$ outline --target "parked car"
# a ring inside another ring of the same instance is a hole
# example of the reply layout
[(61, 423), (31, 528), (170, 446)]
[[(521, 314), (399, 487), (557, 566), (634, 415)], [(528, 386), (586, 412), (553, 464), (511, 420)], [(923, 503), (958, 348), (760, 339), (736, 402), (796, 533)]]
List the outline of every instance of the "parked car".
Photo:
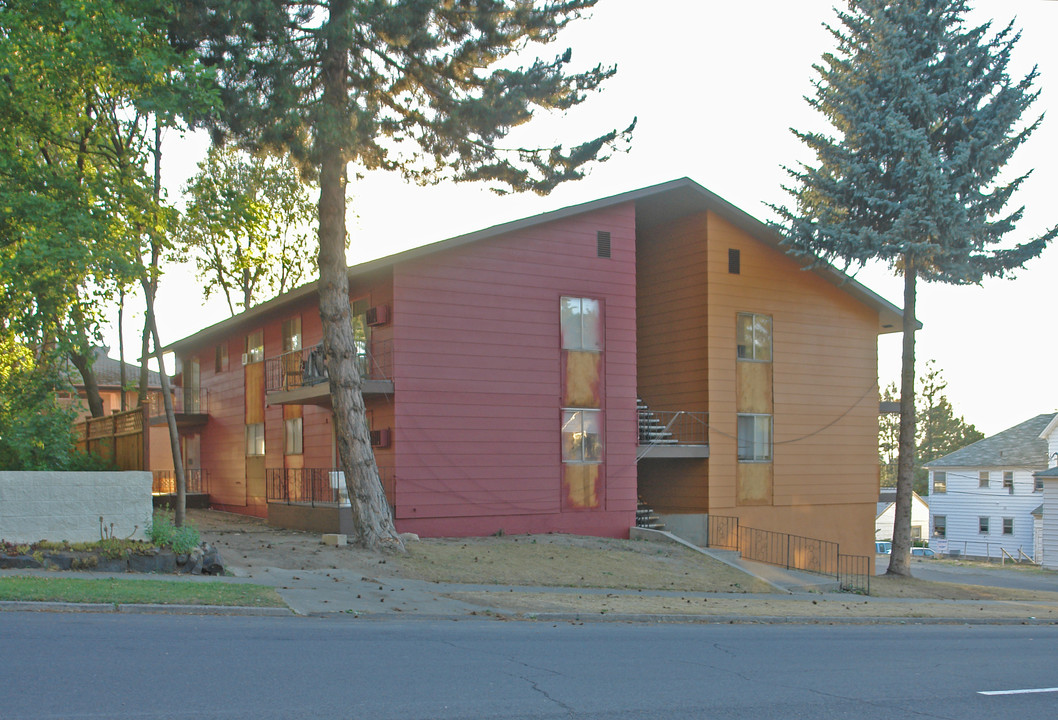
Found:
[(881, 554), (891, 554), (892, 543), (888, 541), (876, 541), (876, 553)]
[(911, 552), (912, 556), (917, 556), (931, 558), (937, 557), (935, 551), (927, 547), (912, 547)]

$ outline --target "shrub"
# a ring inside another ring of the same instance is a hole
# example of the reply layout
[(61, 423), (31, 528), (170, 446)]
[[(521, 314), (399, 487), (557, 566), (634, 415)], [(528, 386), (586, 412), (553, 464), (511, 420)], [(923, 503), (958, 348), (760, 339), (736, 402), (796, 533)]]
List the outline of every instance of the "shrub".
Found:
[(186, 524), (179, 528), (174, 526), (170, 517), (166, 514), (158, 513), (147, 523), (147, 535), (151, 542), (158, 546), (171, 548), (176, 554), (187, 554), (200, 544), (200, 533), (191, 524)]

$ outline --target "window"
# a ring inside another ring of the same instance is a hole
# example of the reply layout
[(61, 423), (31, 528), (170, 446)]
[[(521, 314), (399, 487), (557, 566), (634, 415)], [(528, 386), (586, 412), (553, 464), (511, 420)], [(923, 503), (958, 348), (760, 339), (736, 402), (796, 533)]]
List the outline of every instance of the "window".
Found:
[(284, 455), (298, 455), (303, 454), (303, 419), (299, 417), (284, 420)]
[(979, 488), (989, 488), (989, 471), (979, 471)]
[(1043, 478), (1036, 476), (1034, 479), (1034, 492), (1043, 492), (1044, 487), (1043, 486)]
[(564, 409), (562, 417), (562, 461), (568, 463), (602, 463), (601, 423), (601, 410), (573, 409)]
[(738, 461), (743, 462), (770, 462), (772, 458), (772, 419), (771, 415), (753, 414), (739, 414), (737, 418), (738, 450)]
[(228, 359), (228, 348), (227, 343), (221, 343), (215, 347), (215, 373), (219, 373), (227, 371), (229, 366)]
[(979, 517), (979, 534), (989, 534), (989, 517), (983, 517)]
[(602, 328), (600, 302), (594, 299), (562, 297), (560, 303), (561, 347), (566, 350), (599, 352), (603, 349)]
[(937, 494), (946, 493), (946, 471), (934, 471), (933, 476), (933, 488), (932, 493)]
[(1003, 518), (1003, 527), (1002, 531), (1003, 535), (1014, 535), (1014, 518)]
[(301, 320), (300, 315), (283, 321), (282, 326), (282, 350), (284, 353), (301, 350)]
[(942, 515), (936, 515), (933, 519), (934, 528), (933, 531), (933, 535), (937, 537), (946, 537), (946, 516)]
[(1004, 471), (1003, 476), (1003, 488), (1007, 490), (1010, 494), (1014, 494), (1014, 475), (1013, 471)]
[(737, 356), (739, 360), (767, 362), (772, 361), (772, 320), (770, 316), (746, 313), (739, 313), (736, 320), (737, 328)]
[(246, 425), (246, 456), (263, 456), (265, 453), (264, 423), (255, 423)]
[(263, 361), (264, 357), (264, 353), (263, 330), (258, 330), (248, 335), (246, 339), (246, 354), (248, 363), (254, 363)]

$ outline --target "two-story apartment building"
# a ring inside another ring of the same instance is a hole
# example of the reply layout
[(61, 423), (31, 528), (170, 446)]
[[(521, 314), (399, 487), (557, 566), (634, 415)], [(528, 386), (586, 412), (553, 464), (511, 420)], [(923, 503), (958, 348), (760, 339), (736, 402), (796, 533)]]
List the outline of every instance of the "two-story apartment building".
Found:
[(931, 547), (941, 553), (998, 558), (1004, 551), (1014, 556), (1021, 552), (1031, 557), (1035, 552), (1033, 512), (1043, 503), (1043, 480), (1035, 476), (1038, 472), (1047, 468), (1047, 442), (1041, 435), (1056, 415), (1047, 412), (926, 464), (930, 481)]
[[(807, 269), (784, 253), (771, 229), (690, 180), (683, 179), (507, 223), (349, 268), (350, 294), (375, 455), (399, 530), (430, 536), (556, 531), (626, 537), (640, 497), (662, 513), (730, 515), (749, 526), (839, 542), (843, 553), (872, 554), (872, 523), (878, 491), (876, 336), (901, 327), (901, 310), (829, 266)], [(210, 469), (212, 502), (217, 507), (298, 525), (317, 504), (329, 508), (338, 483), (326, 370), (317, 346), (322, 335), (313, 283), (175, 342), (182, 377), (210, 390), (208, 420), (183, 430), (188, 459)]]

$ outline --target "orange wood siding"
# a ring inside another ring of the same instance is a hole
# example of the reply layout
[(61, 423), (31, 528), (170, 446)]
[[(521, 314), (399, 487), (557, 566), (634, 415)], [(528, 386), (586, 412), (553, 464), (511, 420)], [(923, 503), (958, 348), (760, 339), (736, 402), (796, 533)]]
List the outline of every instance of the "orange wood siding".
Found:
[[(799, 266), (785, 255), (758, 242), (711, 212), (708, 216), (708, 308), (710, 447), (709, 508), (715, 514), (740, 514), (744, 519), (753, 518), (759, 527), (840, 542), (844, 553), (869, 554), (874, 525), (869, 521), (877, 496), (877, 327), (877, 312), (853, 299), (847, 292)], [(774, 476), (772, 506), (735, 510), (735, 493), (737, 384), (735, 319), (738, 312), (764, 313), (773, 317)], [(730, 247), (741, 251), (741, 274), (728, 273), (727, 256)], [(862, 528), (849, 526), (848, 516), (869, 518)]]

